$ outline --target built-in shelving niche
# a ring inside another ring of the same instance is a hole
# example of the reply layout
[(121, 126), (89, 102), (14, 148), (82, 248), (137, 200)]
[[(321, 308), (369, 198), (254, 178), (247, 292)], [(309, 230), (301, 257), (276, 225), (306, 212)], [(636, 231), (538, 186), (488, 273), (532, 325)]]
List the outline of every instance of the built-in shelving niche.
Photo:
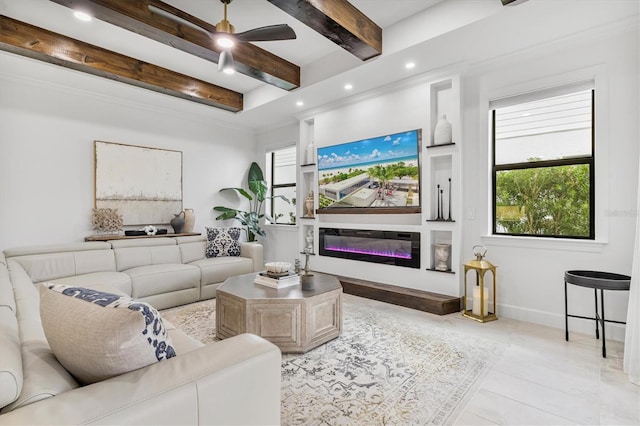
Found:
[[(460, 79), (458, 75), (450, 75), (428, 81), (427, 98), (428, 111), (423, 121), (422, 146), (421, 206), (413, 209), (369, 209), (339, 208), (319, 209), (317, 199), (317, 164), (307, 160), (307, 146), (314, 142), (314, 118), (300, 120), (299, 165), (299, 214), (300, 218), (299, 246), (302, 253), (306, 245), (306, 236), (311, 229), (314, 235), (313, 253), (318, 253), (318, 238), (319, 226), (355, 228), (365, 225), (373, 229), (413, 230), (421, 233), (422, 252), (421, 256), (425, 290), (461, 295), (462, 287), (459, 271), (461, 263), (461, 202), (462, 198), (460, 156), (464, 142), (461, 137), (461, 100)], [(434, 145), (434, 132), (439, 116), (445, 114), (452, 127), (452, 142)], [(437, 270), (433, 244), (450, 244), (446, 271)], [(315, 201), (313, 218), (304, 218), (304, 201), (310, 190), (314, 190)], [(438, 220), (438, 197), (436, 187), (439, 183), (443, 189), (440, 220)], [(358, 225), (354, 223), (353, 215), (358, 215)], [(451, 179), (451, 192), (449, 188), (449, 179)]]

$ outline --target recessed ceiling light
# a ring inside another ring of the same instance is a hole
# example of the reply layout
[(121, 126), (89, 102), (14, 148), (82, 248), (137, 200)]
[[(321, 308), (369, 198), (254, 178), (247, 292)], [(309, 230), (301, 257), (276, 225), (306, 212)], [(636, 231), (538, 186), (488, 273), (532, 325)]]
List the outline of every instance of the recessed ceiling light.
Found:
[(304, 102), (302, 101), (297, 101), (296, 104), (296, 106), (300, 107), (304, 105)]
[(348, 83), (349, 84), (345, 84), (344, 87), (345, 90), (351, 90), (353, 89), (353, 85)]
[(223, 73), (228, 74), (226, 75), (231, 75), (235, 74), (235, 70), (232, 66), (228, 66), (222, 69)]
[(88, 14), (84, 12), (80, 11), (75, 11), (73, 16), (82, 21), (83, 21), (87, 22), (92, 20), (92, 17)]
[(411, 69), (415, 68), (416, 65), (415, 62), (408, 62), (405, 64), (405, 68), (407, 69)]

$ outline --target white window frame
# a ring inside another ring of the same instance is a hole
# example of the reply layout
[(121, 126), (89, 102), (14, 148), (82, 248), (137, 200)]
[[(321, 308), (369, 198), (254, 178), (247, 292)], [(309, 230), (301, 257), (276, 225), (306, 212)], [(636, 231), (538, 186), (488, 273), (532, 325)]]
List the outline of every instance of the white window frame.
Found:
[(588, 157), (580, 154), (580, 158), (558, 159), (546, 159), (538, 164), (525, 161), (520, 161), (509, 164), (496, 164), (496, 158), (492, 154), (492, 182), (491, 186), (492, 194), (491, 200), (492, 226), (492, 235), (510, 235), (510, 234), (497, 232), (496, 227), (497, 216), (496, 209), (496, 190), (497, 186), (496, 177), (498, 170), (509, 171), (531, 169), (539, 167), (544, 168), (586, 164), (590, 166), (591, 174), (589, 179), (590, 207), (589, 235), (585, 237), (581, 236), (541, 235), (525, 234), (520, 235), (512, 234), (510, 236), (519, 236), (533, 238), (561, 238), (591, 240), (595, 240), (595, 172), (597, 168), (595, 164), (595, 147), (596, 143), (594, 133), (595, 115), (593, 109), (596, 95), (593, 80), (551, 88), (516, 96), (490, 101), (489, 105), (491, 112), (489, 120), (492, 129), (491, 136), (491, 153), (496, 154), (496, 137), (495, 132), (496, 110), (503, 108), (546, 99), (588, 91), (591, 92), (591, 105), (592, 109), (591, 126), (591, 153)]
[[(267, 182), (269, 190), (268, 194), (271, 196), (275, 194), (274, 189), (285, 188), (294, 188), (294, 193), (297, 193), (297, 148), (295, 144), (287, 146), (269, 149), (265, 152), (266, 172), (265, 178)], [(275, 152), (286, 150), (293, 148), (296, 152), (293, 158), (296, 158), (296, 173), (294, 174), (295, 178), (294, 182), (286, 182), (288, 183), (273, 185), (275, 154)], [(273, 199), (269, 198), (265, 204), (265, 211), (276, 220), (274, 215), (273, 206)], [(267, 220), (265, 224), (276, 226), (286, 226), (288, 227), (297, 225), (297, 219), (295, 223), (282, 223), (272, 222)], [(294, 207), (294, 213), (297, 214), (297, 209)]]
[[(561, 74), (500, 87), (480, 87), (479, 100), (479, 114), (480, 124), (484, 129), (485, 138), (487, 148), (486, 153), (485, 171), (486, 181), (484, 199), (484, 208), (487, 213), (484, 232), (480, 239), (483, 244), (508, 247), (591, 252), (602, 252), (608, 241), (608, 222), (605, 212), (610, 203), (609, 172), (609, 146), (608, 142), (609, 128), (609, 91), (606, 65), (597, 65), (592, 67), (571, 71)], [(593, 154), (596, 164), (594, 183), (595, 198), (594, 202), (595, 240), (578, 240), (571, 238), (540, 238), (528, 236), (493, 235), (492, 194), (492, 147), (490, 122), (491, 102), (495, 104), (497, 100), (583, 82), (592, 80), (596, 95), (594, 110), (595, 120), (595, 150)]]

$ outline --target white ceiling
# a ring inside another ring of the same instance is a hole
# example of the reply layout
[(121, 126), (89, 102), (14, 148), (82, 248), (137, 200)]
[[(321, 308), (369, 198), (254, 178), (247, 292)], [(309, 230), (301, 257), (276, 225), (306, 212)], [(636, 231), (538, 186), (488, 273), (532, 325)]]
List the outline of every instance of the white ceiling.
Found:
[[(216, 71), (218, 65), (102, 21), (82, 22), (72, 17), (72, 10), (47, 0), (0, 0), (0, 13), (71, 37), (243, 93), (245, 100), (245, 111), (236, 114), (205, 106), (198, 107), (213, 109), (212, 117), (227, 122), (255, 128), (267, 126), (287, 117), (291, 120), (300, 107), (294, 107), (295, 102), (305, 98), (305, 92), (313, 88), (317, 94), (319, 89), (323, 96), (314, 96), (313, 100), (305, 99), (305, 108), (317, 107), (320, 102), (327, 102), (347, 96), (341, 86), (325, 84), (338, 76), (348, 79), (349, 74), (368, 66), (384, 62), (386, 58), (424, 41), (491, 15), (503, 9), (500, 0), (351, 0), (352, 4), (383, 28), (383, 55), (364, 62), (360, 60), (265, 0), (235, 0), (228, 7), (228, 18), (238, 32), (273, 24), (289, 24), (297, 34), (297, 40), (255, 43), (261, 47), (301, 67), (301, 87), (289, 92), (279, 89), (238, 73), (230, 76)], [(213, 24), (222, 19), (223, 7), (219, 0), (163, 0), (174, 6)], [(388, 82), (396, 78), (390, 73), (387, 77), (378, 75), (375, 84)], [(359, 80), (358, 92), (368, 86)]]

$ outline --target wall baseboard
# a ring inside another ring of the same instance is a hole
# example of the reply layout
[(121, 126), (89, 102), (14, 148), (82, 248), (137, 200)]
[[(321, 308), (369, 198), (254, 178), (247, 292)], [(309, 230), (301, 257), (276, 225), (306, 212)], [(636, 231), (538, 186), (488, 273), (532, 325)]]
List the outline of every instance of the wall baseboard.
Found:
[[(564, 334), (565, 322), (564, 314), (559, 314), (509, 305), (498, 304), (498, 318), (503, 317), (528, 322), (559, 329), (559, 334), (564, 340)], [(595, 321), (575, 318), (569, 318), (569, 337), (571, 340), (571, 333), (580, 333), (592, 336), (595, 340)], [(606, 340), (624, 341), (625, 333), (625, 328), (624, 324), (606, 323)], [(619, 318), (609, 318), (619, 320)]]

